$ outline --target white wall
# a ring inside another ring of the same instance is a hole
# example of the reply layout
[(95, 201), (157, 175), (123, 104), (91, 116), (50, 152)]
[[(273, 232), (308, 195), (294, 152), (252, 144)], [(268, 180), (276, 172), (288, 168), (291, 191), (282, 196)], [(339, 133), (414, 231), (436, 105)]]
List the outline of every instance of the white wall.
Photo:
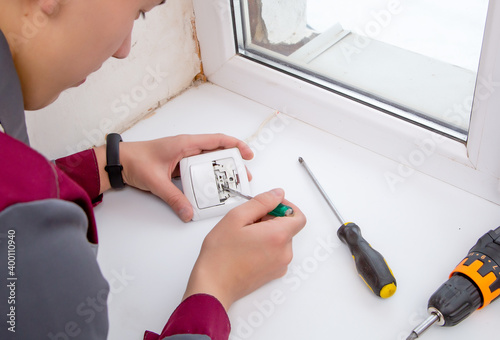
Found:
[(27, 112), (26, 117), (31, 144), (36, 149), (51, 159), (86, 149), (94, 145), (103, 145), (105, 134), (109, 132), (121, 132), (152, 112), (159, 106), (191, 85), (194, 78), (200, 72), (201, 66), (195, 36), (193, 6), (191, 0), (169, 0), (163, 5), (148, 13), (146, 20), (137, 19), (132, 40), (132, 50), (128, 58), (121, 60), (109, 59), (99, 71), (89, 77), (86, 83), (78, 88), (68, 90), (53, 104), (43, 110)]

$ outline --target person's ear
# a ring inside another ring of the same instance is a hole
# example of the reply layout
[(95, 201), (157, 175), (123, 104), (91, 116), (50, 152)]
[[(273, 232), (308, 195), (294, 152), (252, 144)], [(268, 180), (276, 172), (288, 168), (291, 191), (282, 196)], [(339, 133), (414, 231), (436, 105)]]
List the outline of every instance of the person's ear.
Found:
[(50, 16), (54, 15), (59, 10), (60, 4), (60, 0), (38, 0), (38, 3), (41, 10), (45, 15)]

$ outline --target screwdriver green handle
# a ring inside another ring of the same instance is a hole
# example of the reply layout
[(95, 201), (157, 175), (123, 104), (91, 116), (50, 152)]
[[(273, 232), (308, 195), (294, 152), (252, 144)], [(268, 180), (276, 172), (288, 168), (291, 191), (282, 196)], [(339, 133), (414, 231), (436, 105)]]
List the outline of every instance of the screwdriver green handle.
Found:
[(268, 214), (273, 216), (280, 217), (288, 216), (292, 214), (293, 214), (293, 209), (290, 207), (281, 203), (280, 202), (276, 208), (275, 208), (270, 212)]
[[(272, 211), (267, 214), (278, 217), (281, 217), (288, 216), (293, 214), (293, 208), (290, 207), (281, 203), (279, 203)], [(244, 194), (227, 186), (228, 185), (222, 185), (223, 190), (225, 190), (233, 194), (244, 198), (249, 200), (254, 198), (252, 196)]]
[(397, 285), (392, 272), (387, 263), (381, 254), (370, 246), (370, 245), (363, 237), (360, 229), (355, 223), (347, 222), (338, 229), (337, 234), (340, 240), (348, 246), (355, 261), (357, 272), (371, 290), (378, 296), (382, 298), (389, 298), (395, 293)]

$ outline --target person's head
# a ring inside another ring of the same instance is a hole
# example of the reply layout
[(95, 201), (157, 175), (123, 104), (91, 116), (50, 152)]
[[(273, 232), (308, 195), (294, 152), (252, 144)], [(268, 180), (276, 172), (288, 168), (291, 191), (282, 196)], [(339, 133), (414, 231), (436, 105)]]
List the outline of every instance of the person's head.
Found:
[(25, 106), (27, 110), (39, 109), (51, 103), (66, 89), (81, 84), (89, 74), (97, 70), (109, 57), (124, 58), (128, 55), (131, 47), (131, 33), (134, 21), (143, 13), (164, 2), (159, 0), (0, 0), (2, 10), (0, 14), (0, 28), (8, 41), (21, 82)]

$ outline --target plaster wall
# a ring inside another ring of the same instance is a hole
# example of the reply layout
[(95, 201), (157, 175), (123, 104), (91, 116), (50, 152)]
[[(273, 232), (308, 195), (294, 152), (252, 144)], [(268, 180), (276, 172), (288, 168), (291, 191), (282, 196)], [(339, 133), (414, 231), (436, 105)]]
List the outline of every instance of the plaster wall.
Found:
[(127, 59), (119, 60), (112, 58), (106, 62), (100, 70), (89, 76), (86, 82), (79, 87), (65, 91), (56, 102), (41, 110), (25, 112), (30, 139), (32, 146), (49, 158), (53, 159), (86, 149), (104, 143), (105, 135), (110, 132), (122, 132), (143, 118), (154, 113), (156, 109), (191, 85), (194, 79), (201, 71), (201, 64), (194, 26), (194, 16), (192, 0), (169, 0), (163, 5), (156, 8), (148, 14), (146, 20), (138, 19), (134, 27), (131, 52)]

